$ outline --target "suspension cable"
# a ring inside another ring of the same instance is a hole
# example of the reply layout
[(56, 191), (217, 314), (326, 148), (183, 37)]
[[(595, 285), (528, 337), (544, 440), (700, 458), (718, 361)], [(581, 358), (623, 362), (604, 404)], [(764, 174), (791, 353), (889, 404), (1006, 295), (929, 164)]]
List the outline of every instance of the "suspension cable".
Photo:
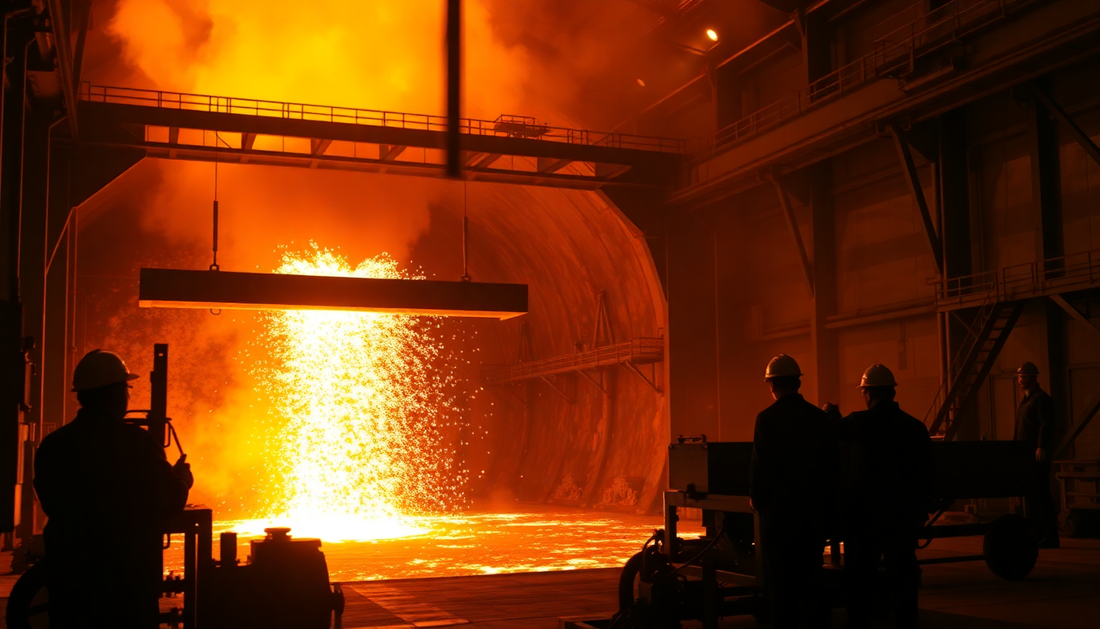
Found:
[(463, 273), (460, 279), (464, 282), (470, 282), (472, 278), (469, 273), (468, 266), (468, 226), (467, 203), (468, 198), (467, 191), (467, 181), (463, 180), (463, 212), (462, 235), (462, 249)]

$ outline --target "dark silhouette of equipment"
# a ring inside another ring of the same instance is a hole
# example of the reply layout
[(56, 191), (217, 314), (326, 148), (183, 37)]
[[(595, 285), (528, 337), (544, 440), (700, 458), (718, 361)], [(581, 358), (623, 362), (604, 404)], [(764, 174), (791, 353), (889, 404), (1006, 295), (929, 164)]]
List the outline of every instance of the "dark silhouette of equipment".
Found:
[[(189, 629), (233, 629), (252, 626), (270, 629), (328, 629), (336, 617), (337, 625), (344, 606), (344, 597), (339, 585), (330, 585), (326, 561), (318, 539), (291, 538), (289, 528), (268, 528), (264, 540), (251, 540), (251, 555), (242, 566), (237, 558), (236, 533), (222, 533), (220, 558), (216, 560), (212, 555), (213, 517), (210, 509), (189, 508), (163, 525), (167, 549), (177, 536), (182, 535), (184, 548), (183, 575), (166, 577), (162, 584), (162, 594), (182, 596), (182, 606), (161, 614), (160, 622)], [(45, 587), (48, 559), (32, 565), (14, 585), (6, 607), (6, 624), (11, 629), (29, 629), (45, 621), (49, 603)], [(144, 417), (127, 418), (127, 422), (144, 427), (159, 438), (165, 449), (175, 443), (182, 459), (185, 455), (167, 412), (168, 345), (158, 343), (154, 348), (154, 365), (151, 377), (150, 409), (129, 411)]]
[[(767, 612), (762, 558), (769, 550), (760, 538), (759, 517), (749, 505), (749, 464), (752, 442), (707, 442), (705, 437), (682, 437), (668, 449), (670, 489), (665, 492), (665, 528), (656, 532), (624, 566), (618, 586), (620, 611), (610, 625), (619, 629), (630, 627), (678, 627), (681, 621), (698, 620), (706, 627), (716, 627), (721, 617), (751, 614), (763, 619)], [(1005, 579), (1022, 579), (1030, 573), (1038, 557), (1034, 539), (1021, 517), (1011, 514), (989, 521), (960, 524), (937, 524), (957, 499), (1020, 497), (1026, 485), (1027, 462), (1035, 455), (1017, 442), (932, 442), (935, 476), (932, 482), (935, 510), (919, 536), (925, 547), (935, 539), (965, 536), (984, 536), (982, 555), (923, 559), (922, 564), (983, 560), (994, 574)], [(825, 567), (825, 587), (835, 605), (843, 598), (841, 539), (831, 539), (829, 560)], [(705, 535), (697, 540), (685, 540), (676, 535), (680, 508), (701, 509)]]

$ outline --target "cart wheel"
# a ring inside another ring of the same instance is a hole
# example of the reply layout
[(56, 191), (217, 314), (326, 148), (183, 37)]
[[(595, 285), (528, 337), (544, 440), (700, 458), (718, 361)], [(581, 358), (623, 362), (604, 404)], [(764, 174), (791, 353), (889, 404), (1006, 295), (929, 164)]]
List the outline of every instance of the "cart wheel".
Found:
[(643, 553), (639, 552), (634, 555), (625, 563), (620, 576), (618, 588), (618, 592), (619, 608), (620, 612), (624, 611), (632, 607), (636, 599), (636, 589), (637, 583), (642, 567)]
[(1007, 514), (999, 517), (991, 523), (984, 537), (983, 552), (986, 564), (995, 575), (1008, 580), (1024, 579), (1032, 570), (1037, 560), (1038, 554), (1037, 543), (1027, 522), (1020, 516), (1013, 514)]
[(14, 585), (7, 603), (5, 617), (8, 629), (44, 629), (49, 627), (48, 610), (48, 598), (45, 586), (46, 582), (45, 567), (43, 563), (36, 563), (28, 568), (20, 577)]

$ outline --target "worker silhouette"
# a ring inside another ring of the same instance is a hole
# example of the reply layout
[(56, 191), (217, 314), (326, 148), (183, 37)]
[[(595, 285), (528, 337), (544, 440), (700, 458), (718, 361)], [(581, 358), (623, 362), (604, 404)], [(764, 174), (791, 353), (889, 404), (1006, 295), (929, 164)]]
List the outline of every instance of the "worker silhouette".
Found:
[(781, 353), (767, 364), (765, 379), (776, 402), (759, 413), (756, 421), (751, 462), (751, 503), (759, 513), (766, 598), (774, 627), (778, 629), (795, 628), (802, 622), (813, 628), (829, 626), (830, 612), (822, 581), (822, 556), (826, 535), (835, 451), (826, 414), (799, 395), (801, 372), (796, 360)]
[(162, 520), (182, 512), (193, 480), (188, 463), (169, 464), (157, 439), (139, 427), (123, 423), (129, 400), (129, 382), (139, 376), (129, 373), (121, 358), (110, 352), (95, 350), (84, 356), (74, 371), (73, 388), (81, 405), (75, 419), (44, 438), (36, 455), (34, 486), (48, 519), (44, 533), (51, 628), (157, 628), (161, 580)]
[(1039, 548), (1058, 548), (1060, 544), (1056, 508), (1050, 489), (1050, 479), (1054, 421), (1054, 404), (1051, 396), (1038, 385), (1039, 370), (1034, 363), (1025, 361), (1017, 371), (1017, 383), (1024, 394), (1017, 411), (1014, 440), (1025, 441), (1036, 456), (1025, 490), (1025, 515), (1039, 535)]
[[(902, 410), (894, 400), (897, 385), (891, 370), (878, 363), (865, 371), (859, 384), (867, 409), (840, 418), (836, 405), (827, 405), (838, 438), (849, 446), (844, 478), (840, 481), (846, 591), (850, 626), (856, 629), (869, 627), (875, 600), (887, 595), (897, 627), (906, 628), (918, 626), (918, 598), (919, 574), (915, 551), (920, 530), (930, 510), (933, 467), (929, 434), (923, 423)], [(879, 573), (880, 558), (885, 560), (885, 580)]]

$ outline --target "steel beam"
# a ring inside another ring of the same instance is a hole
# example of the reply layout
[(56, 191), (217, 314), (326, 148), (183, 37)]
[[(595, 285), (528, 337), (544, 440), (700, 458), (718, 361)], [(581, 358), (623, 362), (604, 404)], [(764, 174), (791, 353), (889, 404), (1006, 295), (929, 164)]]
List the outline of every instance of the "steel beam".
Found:
[[(80, 106), (88, 137), (81, 141), (118, 143), (116, 131), (118, 125), (129, 124), (187, 128), (229, 133), (320, 139), (382, 145), (435, 149), (446, 149), (446, 133), (438, 130), (286, 118), (240, 113), (217, 112), (82, 100)], [(470, 133), (463, 136), (463, 148), (465, 152), (564, 159), (625, 166), (644, 171), (640, 177), (665, 184), (677, 171), (683, 156), (674, 152), (591, 143), (585, 144), (527, 137), (506, 136), (487, 133)], [(224, 155), (237, 149), (222, 149)]]
[(896, 148), (910, 192), (918, 207), (932, 254), (939, 272), (943, 274), (943, 256), (941, 239), (935, 228), (908, 142), (904, 135), (896, 125), (891, 124), (890, 127)]
[(528, 306), (528, 287), (524, 284), (511, 284), (270, 274), (142, 268), (140, 273), (139, 306), (149, 308), (230, 309), (243, 310), (337, 310), (430, 316), (446, 316), (508, 319), (525, 314)]
[(379, 144), (379, 160), (390, 162), (397, 160), (395, 159), (408, 147), (400, 145), (395, 145)]
[(1090, 423), (1100, 410), (1100, 393), (1099, 391), (1085, 408), (1081, 417), (1075, 423), (1075, 427), (1072, 433), (1066, 436), (1063, 440), (1052, 452), (1051, 460), (1061, 458), (1069, 447)]
[(1100, 148), (1076, 123), (1062, 107), (1039, 86), (1034, 86), (1035, 97), (1060, 121), (1067, 127), (1071, 135), (1075, 140), (1096, 163), (1100, 165)]
[(569, 165), (574, 160), (566, 159), (537, 158), (537, 171), (541, 173), (554, 173)]
[(77, 101), (75, 92), (76, 88), (73, 72), (73, 57), (68, 26), (68, 21), (62, 10), (62, 0), (49, 0), (50, 24), (55, 43), (55, 54), (61, 78), (65, 107), (71, 136), (74, 140), (79, 138), (77, 119)]
[(325, 152), (332, 143), (332, 139), (311, 139), (311, 155), (316, 156), (320, 156), (325, 154)]
[(446, 27), (447, 91), (446, 169), (447, 177), (460, 177), (462, 170), (461, 134), (460, 123), (461, 119), (462, 29), (462, 0), (447, 0)]
[(1050, 300), (1060, 307), (1074, 319), (1084, 324), (1090, 332), (1100, 335), (1100, 326), (1086, 316), (1070, 303), (1061, 295), (1056, 294), (1049, 296)]
[(789, 196), (786, 190), (777, 178), (771, 177), (777, 192), (781, 206), (799, 253), (803, 270), (810, 296), (813, 297), (815, 292), (813, 266), (805, 246)]
[(718, 148), (709, 157), (696, 161), (689, 171), (685, 186), (668, 197), (671, 204), (701, 207), (761, 185), (756, 173), (769, 168), (782, 172), (792, 172), (875, 139), (875, 126), (885, 121), (908, 118), (914, 125), (975, 101), (991, 93), (1004, 90), (1100, 53), (1100, 7), (1075, 0), (1057, 0), (1049, 2), (1021, 4), (1027, 11), (1027, 19), (1011, 19), (967, 39), (966, 68), (909, 94), (899, 89), (896, 80), (874, 80), (847, 94), (821, 102), (801, 115), (767, 129), (731, 148)]

